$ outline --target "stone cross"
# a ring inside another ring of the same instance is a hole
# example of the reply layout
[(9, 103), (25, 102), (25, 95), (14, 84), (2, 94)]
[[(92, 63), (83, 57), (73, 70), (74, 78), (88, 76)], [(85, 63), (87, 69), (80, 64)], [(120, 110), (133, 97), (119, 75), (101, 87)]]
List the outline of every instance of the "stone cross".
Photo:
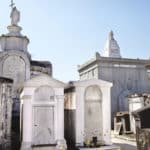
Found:
[(13, 10), (13, 6), (16, 4), (12, 1), (14, 0), (11, 0), (11, 2), (10, 6)]
[(109, 39), (112, 40), (114, 40), (114, 36), (113, 31), (110, 31), (109, 35)]

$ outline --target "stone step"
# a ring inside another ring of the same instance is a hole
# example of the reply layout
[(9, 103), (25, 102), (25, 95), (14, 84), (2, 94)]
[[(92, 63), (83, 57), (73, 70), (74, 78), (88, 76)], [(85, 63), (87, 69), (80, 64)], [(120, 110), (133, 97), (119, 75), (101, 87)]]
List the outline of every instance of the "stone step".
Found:
[(121, 148), (120, 147), (115, 145), (110, 145), (112, 146), (102, 146), (98, 148), (85, 148), (83, 147), (84, 148), (79, 148), (79, 150), (121, 150)]
[(56, 149), (55, 146), (42, 146), (44, 147), (40, 146), (38, 146), (31, 149), (34, 150), (55, 150)]

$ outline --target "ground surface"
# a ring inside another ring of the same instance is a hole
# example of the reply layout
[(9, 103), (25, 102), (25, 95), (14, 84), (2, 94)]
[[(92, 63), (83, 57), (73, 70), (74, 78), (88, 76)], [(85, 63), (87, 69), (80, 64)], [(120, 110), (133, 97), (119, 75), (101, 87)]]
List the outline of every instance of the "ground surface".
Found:
[(130, 141), (118, 138), (112, 137), (112, 142), (116, 145), (120, 146), (121, 150), (137, 150), (136, 146), (136, 142), (132, 141)]
[[(115, 145), (120, 146), (121, 150), (137, 150), (136, 145), (136, 143), (134, 142), (129, 141), (117, 138), (112, 138), (112, 141)], [(39, 147), (37, 148), (33, 148), (33, 150), (51, 150), (55, 149), (53, 148), (50, 149), (49, 147), (45, 147), (41, 148), (43, 147)]]

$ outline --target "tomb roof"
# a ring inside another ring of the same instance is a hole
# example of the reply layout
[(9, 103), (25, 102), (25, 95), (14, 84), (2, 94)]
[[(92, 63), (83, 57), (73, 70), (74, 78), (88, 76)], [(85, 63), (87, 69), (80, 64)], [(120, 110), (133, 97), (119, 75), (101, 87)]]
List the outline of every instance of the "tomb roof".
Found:
[(44, 61), (32, 60), (31, 63), (32, 66), (37, 66), (44, 67), (48, 67), (52, 66), (51, 62), (49, 61)]

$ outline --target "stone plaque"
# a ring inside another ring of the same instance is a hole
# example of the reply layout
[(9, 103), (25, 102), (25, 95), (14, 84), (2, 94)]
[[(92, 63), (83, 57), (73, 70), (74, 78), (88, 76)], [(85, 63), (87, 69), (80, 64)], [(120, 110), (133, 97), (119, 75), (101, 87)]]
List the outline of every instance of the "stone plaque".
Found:
[(54, 101), (54, 91), (51, 87), (47, 86), (43, 86), (39, 87), (38, 89), (36, 89), (34, 97), (34, 100), (38, 102), (43, 101), (41, 102), (46, 101), (44, 102), (50, 101)]
[(25, 81), (26, 71), (25, 66), (26, 66), (24, 61), (21, 57), (16, 55), (12, 55), (12, 56), (7, 57), (4, 62), (3, 65), (3, 76), (10, 78), (12, 78), (14, 80), (14, 84), (15, 86), (19, 86), (21, 84)]
[(33, 145), (39, 145), (50, 144), (54, 144), (54, 107), (52, 106), (35, 106), (33, 109), (34, 122), (33, 123)]
[(101, 96), (101, 92), (100, 89), (96, 86), (91, 86), (87, 88), (85, 95), (85, 140), (89, 140), (93, 139), (91, 138), (96, 136), (99, 139), (97, 140), (101, 140), (102, 132), (102, 111), (101, 98), (102, 100)]

